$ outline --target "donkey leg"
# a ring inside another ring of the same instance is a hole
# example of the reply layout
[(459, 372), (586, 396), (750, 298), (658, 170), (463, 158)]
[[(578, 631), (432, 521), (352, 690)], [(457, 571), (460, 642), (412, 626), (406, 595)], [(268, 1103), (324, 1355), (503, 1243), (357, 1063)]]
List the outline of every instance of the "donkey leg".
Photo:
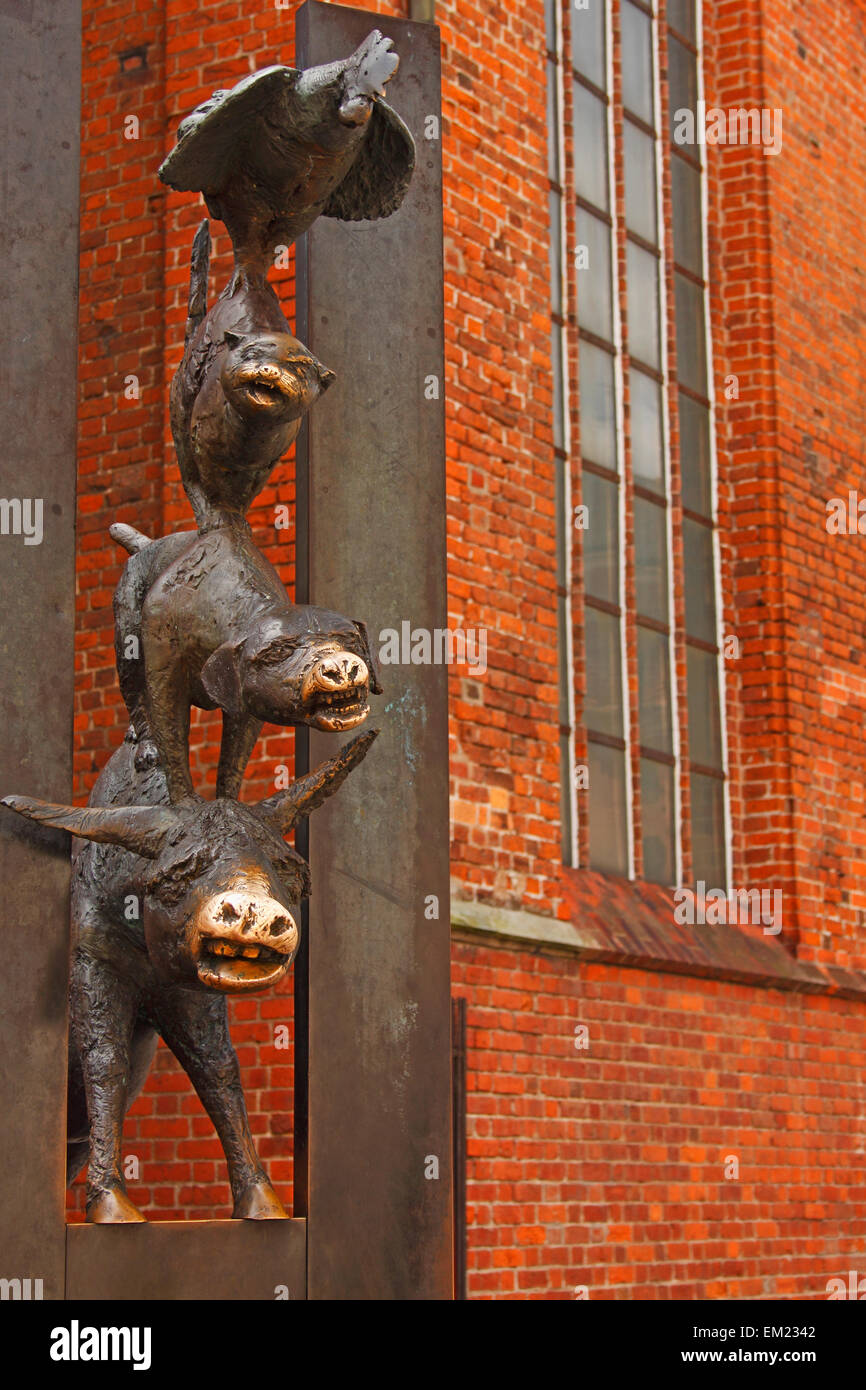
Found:
[(121, 1136), (128, 1099), (130, 1064), (130, 1045), (139, 1005), (139, 992), (106, 963), (80, 953), (74, 959), (71, 984), (71, 1006), (73, 1038), (81, 1061), (90, 1127), (90, 1153), (87, 1183), (87, 1220), (99, 1223), (120, 1223), (146, 1220), (126, 1195), (121, 1163)]
[(229, 1036), (226, 1000), (222, 997), (197, 996), (186, 990), (172, 989), (161, 994), (157, 1004), (156, 1022), (164, 1039), (187, 1073), (216, 1129), (226, 1157), (234, 1202), (233, 1217), (251, 1219), (285, 1219), (287, 1215), (268, 1179), (257, 1156), (245, 1106), (237, 1057)]

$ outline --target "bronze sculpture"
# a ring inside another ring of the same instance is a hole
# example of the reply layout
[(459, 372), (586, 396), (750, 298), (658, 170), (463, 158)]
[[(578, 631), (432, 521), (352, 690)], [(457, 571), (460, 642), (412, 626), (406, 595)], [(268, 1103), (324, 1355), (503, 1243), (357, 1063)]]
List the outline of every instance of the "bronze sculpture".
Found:
[[(88, 1158), (87, 1213), (90, 1221), (113, 1222), (144, 1220), (126, 1194), (119, 1146), (124, 1115), (146, 1079), (159, 1032), (186, 1070), (218, 1132), (228, 1163), (236, 1217), (261, 1218), (286, 1216), (257, 1159), (247, 1120), (236, 1057), (229, 1038), (225, 994), (248, 993), (274, 985), (288, 970), (299, 944), (299, 903), (310, 891), (308, 866), (282, 838), (304, 816), (330, 796), (365, 755), (376, 733), (362, 734), (335, 758), (285, 791), (253, 806), (225, 798), (171, 805), (161, 768), (136, 771), (129, 739), (115, 752), (98, 780), (88, 809), (58, 806), (26, 798), (8, 797), (3, 804), (34, 820), (68, 830), (90, 841), (74, 861), (72, 900), (74, 946), (70, 978), (71, 1026), (67, 1122), (68, 1138), (67, 1179), (70, 1183)], [(141, 905), (140, 920), (124, 912), (131, 894)]]
[(399, 208), (415, 167), (414, 139), (398, 116), (383, 100), (385, 86), (399, 64), (391, 42), (375, 29), (349, 59), (302, 72), (282, 66), (269, 67), (242, 80), (232, 90), (216, 92), (179, 125), (177, 145), (160, 167), (160, 178), (175, 190), (202, 192), (211, 215), (226, 224), (242, 277), (265, 277), (275, 245), (289, 245), (321, 215), (348, 220), (374, 219), (388, 216)]
[[(85, 809), (8, 796), (2, 804), (32, 820), (65, 829), (88, 841), (74, 860), (72, 902), (71, 1030), (67, 1128), (69, 1182), (89, 1159), (87, 1219), (110, 1224), (144, 1220), (126, 1193), (120, 1158), (123, 1117), (146, 1077), (159, 1033), (184, 1066), (217, 1129), (228, 1163), (236, 1217), (267, 1219), (286, 1215), (255, 1154), (227, 1022), (226, 995), (266, 989), (285, 975), (299, 946), (298, 904), (310, 892), (309, 866), (283, 838), (333, 792), (366, 754), (377, 732), (360, 734), (322, 767), (256, 806), (239, 802), (242, 776), (264, 720), (342, 731), (367, 719), (369, 693), (382, 693), (365, 625), (324, 609), (292, 604), (276, 572), (256, 548), (244, 513), (297, 432), (303, 414), (334, 378), (291, 333), (266, 274), (275, 244), (290, 243), (321, 214), (346, 219), (386, 217), (399, 207), (415, 166), (412, 136), (381, 96), (399, 60), (377, 30), (347, 60), (302, 72), (278, 66), (254, 75), (201, 105), (180, 127), (178, 143), (159, 171), (172, 187), (203, 192), (210, 214), (226, 222), (235, 250), (235, 275), (209, 313), (205, 313), (210, 239), (206, 221), (194, 241), (184, 357), (171, 386), (171, 424), (182, 477), (198, 528), (152, 541), (124, 523), (110, 529), (130, 555), (115, 596), (117, 665), (131, 723), (128, 734), (102, 771)], [(202, 800), (193, 787), (187, 750), (191, 705), (224, 711), (216, 800)]]
[(219, 523), (223, 508), (244, 512), (297, 432), (302, 413), (334, 377), (293, 336), (267, 275), (276, 246), (288, 247), (320, 214), (346, 220), (373, 219), (390, 215), (399, 207), (413, 173), (415, 152), (411, 134), (381, 96), (399, 61), (388, 40), (375, 30), (348, 60), (304, 71), (271, 66), (214, 95), (180, 125), (177, 145), (160, 168), (160, 179), (177, 190), (202, 192), (211, 215), (225, 223), (234, 248), (235, 272), (209, 313), (205, 314), (210, 243), (206, 220), (194, 238), (184, 358), (171, 386), (171, 422), (182, 478), (200, 529)]
[[(254, 544), (247, 521), (236, 516), (205, 532), (180, 533), (151, 542), (127, 526), (111, 528), (116, 539), (133, 551), (115, 593), (117, 666), (122, 690), (139, 745), (136, 765), (152, 764), (159, 755), (173, 801), (194, 794), (189, 767), (188, 738), (191, 705), (223, 710), (223, 736), (217, 782), (217, 796), (238, 796), (242, 775), (264, 721), (280, 725), (309, 724), (335, 733), (357, 727), (369, 714), (368, 694), (382, 692), (364, 624), (325, 610), (291, 603), (278, 574)], [(130, 637), (135, 657), (125, 655)]]
[(207, 220), (200, 225), (193, 244), (185, 352), (171, 387), (171, 424), (183, 483), (201, 531), (220, 525), (226, 513), (242, 516), (296, 436), (305, 412), (335, 378), (291, 333), (273, 289), (264, 275), (252, 277), (239, 270), (207, 315), (205, 311), (210, 242)]

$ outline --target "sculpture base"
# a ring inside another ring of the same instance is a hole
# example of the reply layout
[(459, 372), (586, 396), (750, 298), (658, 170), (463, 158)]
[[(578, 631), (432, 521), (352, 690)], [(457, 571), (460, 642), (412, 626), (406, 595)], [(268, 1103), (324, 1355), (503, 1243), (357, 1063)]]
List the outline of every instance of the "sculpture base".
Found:
[(68, 1225), (66, 1248), (66, 1297), (70, 1300), (265, 1300), (306, 1298), (306, 1222), (301, 1219), (266, 1221), (175, 1221), (120, 1225)]

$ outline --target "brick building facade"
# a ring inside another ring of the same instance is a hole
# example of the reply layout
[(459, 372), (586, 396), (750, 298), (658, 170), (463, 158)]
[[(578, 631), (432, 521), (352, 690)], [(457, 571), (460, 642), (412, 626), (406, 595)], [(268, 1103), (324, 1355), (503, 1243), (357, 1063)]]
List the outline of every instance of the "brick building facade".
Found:
[[(487, 634), (486, 672), (451, 669), (453, 993), (467, 1001), (467, 1231), (470, 1298), (826, 1298), (827, 1279), (860, 1269), (866, 1221), (861, 1046), (866, 1035), (866, 889), (859, 866), (866, 778), (862, 733), (866, 696), (861, 614), (866, 565), (856, 509), (863, 481), (862, 220), (866, 189), (860, 68), (866, 60), (866, 5), (786, 0), (655, 1), (448, 0), (435, 6), (443, 40), (450, 627)], [(168, 431), (167, 390), (182, 348), (189, 247), (201, 206), (154, 179), (180, 119), (204, 96), (271, 62), (292, 62), (294, 3), (175, 0), (84, 0), (76, 799), (84, 799), (124, 726), (112, 655), (111, 596), (123, 562), (106, 529), (119, 518), (157, 535), (189, 522)], [(219, 1145), (185, 1077), (165, 1049), (126, 1126), (133, 1199), (152, 1217), (227, 1215), (230, 1199)], [(274, 1025), (291, 1021), (291, 988), (231, 1007), (258, 1148), (282, 1197), (291, 1202), (292, 1059)], [(682, 924), (673, 889), (779, 892), (781, 917), (752, 926)], [(289, 460), (249, 514), (258, 540), (292, 588), (293, 534), (276, 523), (294, 494)], [(266, 795), (291, 755), (291, 734), (266, 728), (245, 795)], [(203, 786), (214, 784), (216, 721), (201, 715), (194, 727), (195, 770)], [(229, 239), (217, 223), (211, 286), (225, 280)], [(854, 528), (827, 529), (832, 499), (843, 499)], [(272, 275), (291, 312), (292, 263)]]

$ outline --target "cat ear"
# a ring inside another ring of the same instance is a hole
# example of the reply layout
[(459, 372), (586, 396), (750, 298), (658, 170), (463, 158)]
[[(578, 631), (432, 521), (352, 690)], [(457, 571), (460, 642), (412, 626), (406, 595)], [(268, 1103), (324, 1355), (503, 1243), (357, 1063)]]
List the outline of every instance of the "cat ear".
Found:
[(242, 696), (239, 657), (240, 644), (224, 643), (210, 657), (203, 666), (200, 677), (201, 683), (208, 697), (213, 703), (227, 714), (237, 716), (242, 713)]
[(325, 392), (337, 378), (336, 373), (316, 360), (316, 366), (321, 392)]

